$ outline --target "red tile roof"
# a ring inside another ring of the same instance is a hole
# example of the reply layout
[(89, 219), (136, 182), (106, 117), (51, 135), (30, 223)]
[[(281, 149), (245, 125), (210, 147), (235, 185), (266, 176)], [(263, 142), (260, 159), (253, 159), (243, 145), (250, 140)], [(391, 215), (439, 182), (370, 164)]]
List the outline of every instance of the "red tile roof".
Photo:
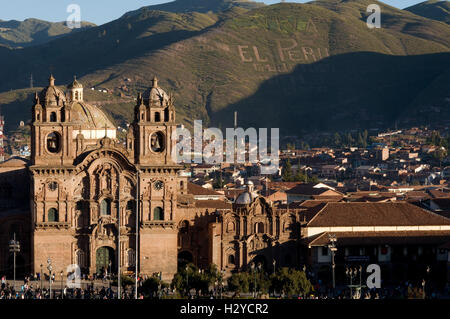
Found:
[(450, 219), (444, 217), (406, 202), (353, 203), (337, 202), (327, 202), (321, 210), (316, 213), (308, 223), (308, 227), (322, 227), (345, 226), (410, 226), (433, 225), (450, 225)]
[(232, 204), (224, 201), (218, 200), (199, 200), (195, 201), (195, 207), (198, 208), (206, 208), (225, 209), (232, 209)]
[(188, 188), (188, 192), (189, 194), (198, 195), (206, 195), (219, 196), (223, 196), (223, 195), (219, 193), (214, 191), (195, 184), (193, 183), (188, 183), (187, 188)]
[[(444, 245), (450, 241), (450, 231), (385, 231), (381, 232), (333, 232), (332, 234), (336, 236), (337, 240), (337, 246), (359, 245), (395, 244), (433, 244)], [(303, 242), (311, 246), (324, 246), (329, 244), (329, 232), (325, 232), (310, 238), (306, 238)]]

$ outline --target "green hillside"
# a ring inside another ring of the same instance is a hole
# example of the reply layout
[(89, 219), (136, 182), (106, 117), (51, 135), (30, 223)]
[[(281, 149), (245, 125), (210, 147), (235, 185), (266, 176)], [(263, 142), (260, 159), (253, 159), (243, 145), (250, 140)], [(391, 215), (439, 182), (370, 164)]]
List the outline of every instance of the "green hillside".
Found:
[(450, 25), (450, 2), (447, 0), (441, 1), (443, 0), (429, 0), (422, 3), (409, 7), (404, 10), (406, 10), (420, 16), (435, 20), (444, 22)]
[[(366, 7), (375, 0), (323, 0), (308, 4), (282, 3), (250, 10), (237, 6), (223, 12), (197, 12), (181, 13), (141, 10), (104, 25), (66, 36), (43, 45), (12, 51), (0, 47), (0, 90), (5, 91), (27, 87), (29, 80), (27, 74), (34, 73), (38, 85), (45, 86), (50, 71), (54, 73), (58, 84), (68, 84), (76, 74), (85, 87), (102, 87), (111, 90), (114, 96), (124, 95), (133, 98), (150, 85), (151, 78), (156, 74), (162, 87), (174, 94), (179, 120), (190, 127), (194, 119), (203, 119), (207, 124), (224, 128), (230, 124), (235, 110), (239, 111), (239, 125), (261, 127), (280, 127), (282, 134), (301, 134), (305, 131), (347, 129), (390, 126), (395, 121), (411, 121), (411, 115), (429, 106), (429, 102), (443, 110), (448, 107), (440, 79), (448, 80), (450, 37), (450, 27), (445, 24), (418, 16), (412, 13), (378, 3), (384, 12), (381, 29), (369, 29), (366, 24)], [(122, 120), (131, 118), (131, 106), (122, 107), (105, 104), (104, 108), (114, 115), (122, 112)], [(130, 110), (129, 116), (124, 115), (124, 110)]]
[(67, 27), (65, 22), (59, 22), (55, 23), (34, 19), (27, 19), (23, 21), (10, 20), (12, 21), (4, 21), (0, 20), (0, 45), (12, 48), (19, 48), (42, 44), (71, 33), (80, 31), (95, 26), (94, 24), (87, 22), (81, 22), (81, 29), (71, 29)]
[(142, 13), (144, 11), (162, 11), (176, 13), (196, 12), (205, 13), (212, 12), (216, 13), (221, 12), (228, 10), (232, 8), (238, 7), (246, 9), (252, 9), (264, 6), (265, 4), (261, 2), (257, 2), (248, 0), (177, 0), (157, 5), (153, 5), (144, 7), (138, 10), (133, 11), (126, 13), (123, 17), (128, 17)]

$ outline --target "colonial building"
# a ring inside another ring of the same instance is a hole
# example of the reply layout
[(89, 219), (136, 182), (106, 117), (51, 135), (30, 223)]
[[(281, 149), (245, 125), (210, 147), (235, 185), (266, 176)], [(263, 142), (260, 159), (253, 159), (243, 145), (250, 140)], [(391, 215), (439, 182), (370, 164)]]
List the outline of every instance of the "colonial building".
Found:
[(307, 264), (317, 275), (329, 266), (330, 260), (327, 254), (328, 233), (337, 236), (338, 254), (337, 261), (342, 267), (353, 260), (348, 256), (358, 256), (360, 261), (387, 263), (400, 261), (406, 266), (426, 255), (426, 262), (435, 261), (444, 268), (446, 243), (450, 242), (450, 219), (407, 203), (340, 203), (344, 195), (325, 185), (293, 184), (284, 201), (272, 201), (255, 193), (251, 182), (247, 183), (247, 189), (234, 193), (232, 203), (226, 199), (230, 194), (220, 194), (189, 183), (182, 167), (172, 160), (177, 123), (173, 98), (162, 89), (155, 78), (147, 91), (139, 95), (125, 143), (118, 143), (115, 125), (101, 109), (85, 101), (83, 87), (76, 79), (64, 91), (55, 84), (55, 79), (51, 76), (47, 87), (36, 96), (32, 108), (31, 139), (32, 152), (30, 161), (14, 159), (0, 164), (0, 274), (12, 272), (12, 259), (8, 252), (7, 242), (15, 235), (21, 243), (22, 250), (18, 257), (19, 273), (46, 273), (47, 259), (51, 259), (54, 273), (66, 272), (68, 265), (78, 264), (84, 274), (101, 273), (106, 269), (113, 272), (135, 272), (136, 265), (141, 274), (161, 273), (163, 279), (169, 281), (184, 262), (192, 262), (202, 268), (214, 263), (229, 276), (233, 271), (246, 270), (251, 263), (260, 263), (268, 272), (280, 267), (302, 267)]
[(149, 273), (162, 271), (167, 279), (177, 271), (177, 195), (185, 193), (187, 181), (176, 173), (182, 168), (172, 161), (171, 153), (173, 145), (171, 137), (175, 129), (175, 112), (172, 98), (158, 87), (157, 78), (153, 79), (151, 88), (138, 98), (134, 119), (127, 136), (126, 146), (122, 147), (116, 139), (116, 128), (100, 109), (84, 101), (83, 86), (76, 80), (67, 87), (67, 93), (55, 86), (55, 78), (50, 77), (48, 87), (35, 97), (32, 124), (32, 154), (30, 167), (32, 246), (31, 272), (39, 272), (41, 263), (46, 265), (48, 257), (52, 260), (53, 268), (57, 271), (64, 270), (69, 264), (78, 264), (85, 273), (101, 272), (109, 267), (111, 271), (116, 271), (120, 262), (121, 271), (133, 271), (136, 260), (136, 209), (139, 213), (139, 263), (141, 272)]

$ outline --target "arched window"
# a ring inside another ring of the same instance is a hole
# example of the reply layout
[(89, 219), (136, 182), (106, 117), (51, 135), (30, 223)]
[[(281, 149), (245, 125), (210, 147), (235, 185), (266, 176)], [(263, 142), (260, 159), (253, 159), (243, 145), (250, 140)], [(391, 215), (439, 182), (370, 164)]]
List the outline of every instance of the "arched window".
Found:
[(48, 222), (58, 222), (59, 218), (58, 214), (58, 210), (55, 208), (50, 208), (48, 211)]
[(83, 251), (81, 250), (77, 250), (76, 255), (76, 262), (77, 264), (80, 268), (85, 267), (85, 255)]
[(182, 222), (180, 229), (180, 233), (185, 234), (187, 234), (189, 231), (189, 222), (186, 220)]
[(262, 222), (258, 222), (260, 223), (256, 223), (255, 226), (255, 233), (264, 233), (264, 223)]
[(157, 207), (155, 208), (154, 209), (154, 220), (158, 220), (160, 221), (164, 220), (164, 212), (162, 208), (161, 207)]
[(228, 256), (228, 265), (235, 265), (235, 256), (231, 254)]
[(109, 199), (103, 199), (101, 203), (101, 215), (111, 215), (111, 200)]
[(227, 228), (227, 232), (234, 232), (235, 230), (235, 225), (234, 223), (230, 221), (229, 223), (228, 221)]
[(54, 153), (58, 153), (60, 149), (60, 135), (56, 132), (51, 132), (47, 137), (47, 148), (49, 152)]
[(62, 110), (61, 111), (61, 122), (65, 122), (65, 109), (64, 109)]
[(79, 92), (77, 91), (75, 91), (75, 100), (78, 100), (79, 98)]
[(57, 120), (56, 112), (51, 112), (50, 117), (50, 122), (56, 122)]
[(155, 122), (160, 122), (161, 121), (161, 117), (159, 112), (155, 112)]
[(129, 249), (127, 252), (128, 266), (130, 267), (135, 266), (135, 251), (133, 249)]

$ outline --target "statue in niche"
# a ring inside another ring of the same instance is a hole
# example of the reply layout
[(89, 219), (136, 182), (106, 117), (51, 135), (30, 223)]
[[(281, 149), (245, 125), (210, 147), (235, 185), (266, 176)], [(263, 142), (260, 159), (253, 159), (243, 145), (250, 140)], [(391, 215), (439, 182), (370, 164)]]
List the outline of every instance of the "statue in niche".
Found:
[(112, 236), (113, 234), (112, 228), (112, 224), (107, 221), (105, 221), (102, 219), (100, 219), (98, 223), (97, 236), (97, 237), (101, 238), (106, 237), (108, 238)]
[(112, 181), (111, 178), (111, 174), (110, 170), (105, 170), (102, 176), (102, 183), (103, 189), (111, 190), (111, 185)]
[(164, 146), (163, 138), (162, 134), (158, 132), (159, 133), (156, 133), (151, 136), (151, 140), (150, 142), (152, 151), (157, 152), (162, 152), (163, 150), (163, 144)]

